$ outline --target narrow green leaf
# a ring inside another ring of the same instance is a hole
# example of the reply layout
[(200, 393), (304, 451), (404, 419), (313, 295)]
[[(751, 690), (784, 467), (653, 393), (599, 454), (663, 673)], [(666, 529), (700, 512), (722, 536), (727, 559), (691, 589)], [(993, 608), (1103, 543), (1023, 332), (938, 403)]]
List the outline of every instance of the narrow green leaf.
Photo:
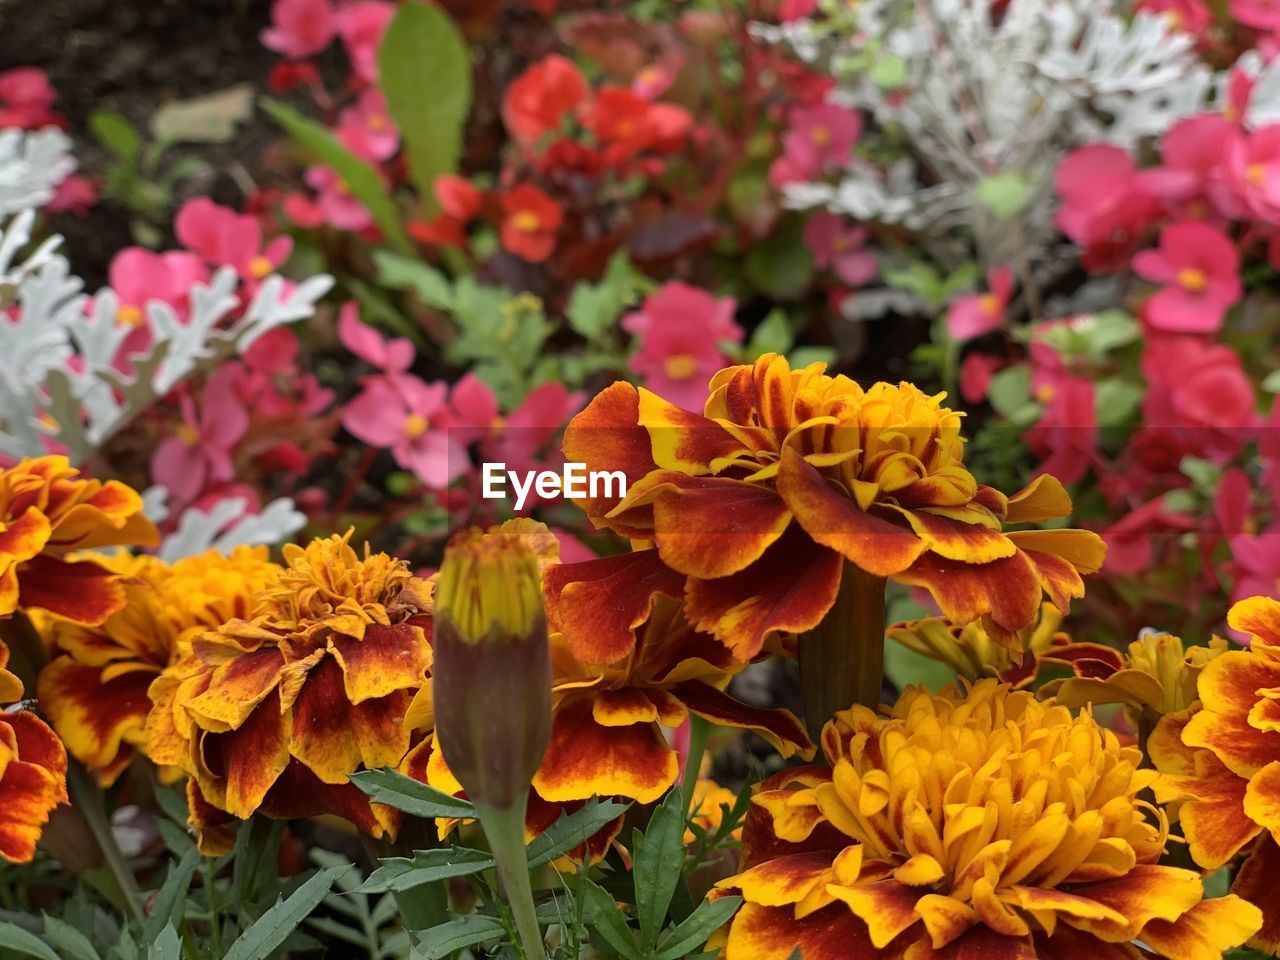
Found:
[(667, 912), (680, 878), (684, 861), (683, 842), (685, 823), (684, 799), (681, 790), (672, 789), (662, 803), (655, 808), (642, 839), (638, 835), (633, 864), (633, 878), (637, 911), (642, 936), (646, 945), (653, 945), (665, 923)]
[(732, 896), (704, 902), (682, 923), (677, 926), (661, 941), (659, 950), (653, 955), (652, 960), (679, 960), (705, 944), (708, 937), (726, 921), (737, 909), (741, 901), (740, 897)]
[(158, 892), (147, 918), (143, 932), (144, 942), (151, 943), (156, 941), (167, 923), (180, 921), (181, 914), (174, 909), (183, 902), (194, 873), (201, 861), (202, 855), (196, 847), (192, 845), (177, 864), (170, 862), (165, 881)]
[(98, 952), (88, 938), (79, 930), (62, 920), (46, 914), (43, 919), (45, 935), (51, 945), (57, 948), (65, 960), (100, 960)]
[(401, 225), (399, 211), (390, 196), (386, 185), (373, 167), (347, 150), (328, 129), (304, 116), (284, 103), (264, 97), (261, 101), (264, 110), (301, 146), (325, 164), (333, 168), (350, 189), (354, 196), (365, 205), (393, 248), (405, 254), (412, 253), (413, 247)]
[(88, 119), (90, 129), (99, 142), (129, 164), (133, 163), (137, 160), (141, 147), (141, 135), (135, 126), (121, 113), (110, 111), (96, 110), (91, 113)]
[(626, 916), (609, 893), (593, 881), (584, 878), (582, 894), (585, 905), (592, 915), (594, 929), (605, 941), (626, 960), (640, 960), (642, 955), (635, 941), (634, 933), (626, 920)]
[(580, 845), (611, 821), (624, 814), (630, 805), (613, 802), (593, 801), (576, 811), (561, 817), (528, 845), (527, 852), (530, 869), (554, 860)]
[(447, 847), (436, 849), (414, 851), (412, 858), (387, 858), (355, 892), (362, 894), (375, 894), (387, 892), (400, 892), (443, 879), (471, 875), (495, 866), (493, 856), (485, 851), (460, 847)]
[(422, 261), (394, 254), (384, 250), (374, 250), (372, 257), (379, 274), (379, 279), (383, 285), (394, 289), (412, 292), (427, 305), (441, 309), (452, 309), (454, 305), (454, 295), (448, 279), (439, 271)]
[(473, 818), (475, 814), (471, 802), (444, 793), (390, 769), (359, 771), (351, 776), (351, 781), (373, 801), (387, 805), (416, 817), (431, 819), (439, 817), (458, 818)]
[(0, 924), (0, 952), (11, 951), (21, 956), (38, 958), (38, 960), (60, 960), (59, 955), (38, 937), (31, 933), (11, 923)]
[(389, 112), (400, 130), (411, 176), (427, 211), (434, 214), (439, 206), (433, 189), (437, 177), (455, 172), (461, 151), (465, 123), (471, 101), (471, 66), (468, 46), (449, 15), (439, 8), (409, 1), (400, 7), (386, 29), (379, 51), (379, 84), (385, 96)]
[(747, 359), (753, 360), (766, 353), (786, 354), (792, 347), (794, 340), (794, 334), (786, 311), (775, 307), (753, 331), (746, 348)]
[(353, 867), (347, 866), (319, 871), (295, 890), (288, 898), (282, 898), (239, 936), (226, 953), (223, 960), (266, 960), (300, 925), (307, 916), (323, 901), (339, 875)]
[(182, 946), (180, 938), (174, 925), (170, 923), (165, 927), (154, 941), (150, 943), (147, 953), (148, 960), (181, 960), (182, 954)]
[(419, 938), (415, 955), (426, 960), (440, 960), (459, 950), (479, 943), (504, 937), (505, 931), (501, 923), (495, 918), (478, 914), (474, 914), (441, 924), (427, 931)]

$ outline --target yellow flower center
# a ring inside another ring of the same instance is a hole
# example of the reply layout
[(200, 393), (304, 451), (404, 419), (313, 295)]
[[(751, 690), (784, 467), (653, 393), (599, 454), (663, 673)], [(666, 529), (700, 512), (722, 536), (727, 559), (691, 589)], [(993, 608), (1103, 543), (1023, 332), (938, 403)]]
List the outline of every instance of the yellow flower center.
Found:
[(1245, 174), (1245, 178), (1248, 183), (1255, 187), (1260, 187), (1265, 183), (1266, 177), (1266, 165), (1259, 163), (1252, 163), (1246, 169)]
[(1205, 290), (1209, 281), (1204, 271), (1197, 268), (1184, 268), (1177, 274), (1178, 284), (1191, 293), (1199, 293)]
[(820, 146), (825, 146), (832, 140), (832, 134), (829, 128), (823, 125), (817, 125), (812, 128), (810, 135), (813, 142)]
[(202, 441), (202, 436), (199, 430), (191, 424), (184, 422), (177, 427), (176, 434), (183, 444), (189, 447), (195, 447), (200, 445)]
[(987, 293), (980, 298), (980, 305), (983, 312), (989, 316), (998, 316), (1001, 311), (1001, 306), (999, 298), (995, 294)]
[(1051, 402), (1056, 395), (1056, 390), (1052, 384), (1048, 383), (1044, 383), (1035, 389), (1036, 400), (1042, 404), (1047, 404)]
[(142, 325), (145, 318), (143, 310), (138, 306), (130, 304), (121, 304), (117, 310), (115, 318), (117, 326), (132, 328), (136, 328)]
[(258, 255), (251, 259), (248, 266), (250, 274), (256, 279), (262, 279), (271, 273), (274, 268), (272, 261), (264, 255)]
[(410, 439), (417, 439), (423, 435), (429, 429), (429, 422), (427, 418), (418, 413), (411, 413), (405, 419), (403, 426), (403, 432)]
[(384, 115), (380, 113), (371, 113), (366, 120), (366, 126), (369, 131), (376, 133), (381, 133), (387, 131), (390, 126), (388, 118)]
[(671, 380), (678, 381), (684, 381), (693, 377), (697, 371), (697, 361), (689, 354), (678, 354), (666, 358), (664, 362), (664, 371)]
[(541, 221), (537, 214), (529, 210), (519, 210), (511, 217), (511, 224), (516, 230), (526, 233), (533, 233), (538, 231), (541, 226)]

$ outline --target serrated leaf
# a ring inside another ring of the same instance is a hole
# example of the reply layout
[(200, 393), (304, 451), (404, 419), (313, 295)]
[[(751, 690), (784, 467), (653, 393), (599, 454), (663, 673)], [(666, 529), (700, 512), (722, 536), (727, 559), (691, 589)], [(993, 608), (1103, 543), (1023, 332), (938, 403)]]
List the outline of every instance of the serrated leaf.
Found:
[(432, 214), (439, 208), (433, 187), (437, 177), (454, 172), (461, 152), (464, 128), (471, 101), (471, 64), (467, 45), (450, 16), (439, 8), (409, 1), (400, 7), (385, 30), (379, 51), (379, 85), (386, 99), (388, 110), (400, 129), (411, 175), (425, 209)]
[(585, 876), (582, 883), (582, 894), (584, 902), (592, 914), (593, 928), (605, 941), (626, 960), (641, 960), (642, 955), (636, 943), (633, 931), (627, 922), (625, 915), (609, 893)]
[(506, 931), (496, 918), (478, 914), (473, 914), (432, 927), (419, 937), (414, 954), (426, 960), (441, 960), (457, 951), (487, 941), (506, 937)]
[(741, 897), (731, 896), (712, 901), (703, 901), (687, 919), (676, 927), (660, 942), (658, 950), (652, 955), (652, 960), (679, 960), (705, 944), (708, 937), (731, 917), (741, 903)]
[(327, 128), (310, 120), (282, 102), (264, 98), (260, 101), (265, 111), (301, 146), (335, 171), (359, 201), (364, 204), (392, 246), (401, 253), (412, 254), (413, 247), (402, 227), (399, 212), (376, 169), (348, 151)]
[(552, 861), (584, 843), (599, 830), (625, 812), (630, 804), (596, 800), (587, 802), (582, 808), (562, 816), (545, 831), (533, 840), (527, 847), (528, 867), (533, 868)]
[(60, 960), (60, 956), (37, 936), (11, 923), (0, 924), (0, 952), (9, 951), (25, 957), (33, 957), (39, 960)]
[(174, 925), (170, 923), (161, 932), (149, 946), (147, 952), (148, 960), (181, 960), (182, 954), (182, 946), (180, 937)]
[(379, 274), (379, 279), (384, 286), (413, 293), (426, 305), (447, 310), (454, 308), (454, 296), (448, 277), (424, 262), (382, 250), (374, 250), (372, 257)]
[(165, 881), (158, 892), (147, 916), (143, 931), (143, 942), (154, 942), (160, 935), (166, 924), (181, 922), (181, 913), (178, 909), (182, 904), (195, 871), (203, 857), (193, 844), (178, 863), (170, 862)]
[(435, 881), (479, 873), (495, 865), (492, 855), (486, 851), (460, 847), (448, 847), (436, 849), (415, 851), (411, 858), (383, 858), (381, 864), (355, 892), (362, 894), (376, 894), (388, 892), (401, 892)]
[(644, 942), (650, 946), (654, 943), (665, 922), (668, 908), (680, 878), (684, 862), (683, 843), (685, 824), (684, 796), (680, 790), (672, 789), (661, 804), (655, 807), (643, 836), (637, 830), (632, 869), (637, 913)]
[(62, 920), (46, 914), (43, 919), (45, 935), (51, 945), (57, 948), (65, 960), (100, 960), (97, 950), (86, 936), (79, 930)]
[(475, 816), (473, 805), (469, 801), (448, 795), (390, 769), (360, 771), (352, 775), (349, 779), (374, 802), (385, 804), (413, 816), (428, 819), (440, 817), (455, 818), (471, 818)]
[(339, 874), (355, 867), (347, 866), (319, 871), (300, 886), (287, 898), (280, 899), (237, 938), (227, 951), (223, 960), (266, 960), (299, 926), (303, 921), (325, 898)]
[(609, 260), (604, 275), (598, 284), (579, 282), (573, 289), (566, 312), (566, 316), (572, 329), (589, 341), (595, 341), (616, 324), (623, 310), (635, 301), (641, 277), (632, 266), (625, 250), (618, 250)]

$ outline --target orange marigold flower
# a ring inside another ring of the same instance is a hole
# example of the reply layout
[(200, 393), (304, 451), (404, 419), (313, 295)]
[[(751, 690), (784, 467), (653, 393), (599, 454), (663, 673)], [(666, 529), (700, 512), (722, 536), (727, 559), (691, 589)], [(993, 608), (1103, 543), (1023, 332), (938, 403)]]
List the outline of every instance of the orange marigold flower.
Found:
[(259, 595), (247, 619), (234, 619), (191, 640), (191, 652), (166, 668), (149, 688), (155, 706), (147, 721), (147, 754), (157, 763), (179, 766), (191, 776), (187, 788), (193, 824), (202, 828), (202, 847), (216, 851), (229, 837), (219, 823), (257, 813), (283, 818), (337, 813), (376, 837), (396, 834), (400, 817), (386, 807), (370, 803), (348, 778), (355, 770), (398, 765), (411, 745), (403, 720), (414, 693), (423, 685), (432, 659), (428, 640), (430, 585), (415, 577), (405, 562), (367, 549), (362, 557), (348, 545), (349, 534), (284, 547), (285, 565)]
[(952, 685), (938, 695), (910, 687), (884, 716), (859, 706), (838, 714), (822, 733), (830, 770), (786, 771), (790, 783), (775, 778), (754, 800), (766, 815), (748, 819), (744, 844), (747, 870), (719, 884), (720, 890), (740, 892), (745, 902), (727, 932), (726, 960), (786, 960), (798, 946), (807, 960), (852, 956), (920, 960), (974, 957), (1062, 960), (1081, 956), (1215, 958), (1259, 929), (1258, 909), (1234, 895), (1206, 901), (1199, 873), (1157, 864), (1167, 842), (1164, 814), (1138, 797), (1158, 775), (1140, 768), (1141, 753), (1092, 720), (990, 679), (965, 688)]
[(1148, 741), (1148, 750), (1161, 775), (1154, 787), (1157, 799), (1172, 806), (1196, 863), (1207, 869), (1218, 868), (1246, 849), (1250, 855), (1240, 870), (1232, 889), (1264, 909), (1265, 925), (1249, 945), (1271, 952), (1280, 951), (1280, 907), (1275, 892), (1280, 883), (1280, 601), (1257, 596), (1236, 603), (1227, 615), (1230, 627), (1253, 637), (1249, 649), (1224, 651), (1202, 667), (1196, 681), (1199, 700), (1182, 710), (1165, 715)]
[(62, 455), (24, 460), (0, 473), (0, 617), (9, 616), (19, 609), (39, 609), (72, 622), (97, 625), (124, 605), (124, 589), (117, 576), (93, 559), (67, 559), (67, 554), (80, 550), (116, 545), (152, 545), (158, 542), (158, 531), (142, 513), (142, 497), (120, 482), (83, 479)]
[[(705, 835), (710, 836), (720, 829), (724, 821), (726, 806), (731, 812), (737, 801), (737, 794), (708, 777), (701, 777), (695, 782), (690, 813), (691, 823), (699, 827)], [(684, 844), (691, 845), (698, 841), (697, 835), (690, 829), (686, 829), (684, 836)], [(737, 827), (731, 834), (734, 839), (740, 840), (742, 835), (742, 827)]]
[(150, 556), (133, 557), (123, 552), (97, 559), (105, 568), (121, 576), (127, 604), (95, 627), (41, 617), (42, 630), (54, 657), (39, 675), (39, 703), (71, 753), (95, 773), (102, 785), (111, 785), (145, 743), (147, 718), (152, 705), (147, 691), (153, 681), (173, 660), (190, 652), (190, 640), (196, 634), (248, 616), (252, 598), (280, 568), (269, 561), (268, 548), (240, 546), (228, 557), (214, 550), (169, 564)]
[[(67, 758), (64, 747), (52, 730), (32, 712), (25, 710), (0, 711), (0, 860), (23, 863), (32, 859), (44, 825), (57, 805), (69, 802), (66, 787)], [(7, 670), (9, 652), (4, 643), (0, 641), (0, 707), (22, 698), (23, 686), (16, 676)]]
[(878, 383), (866, 390), (845, 376), (828, 377), (821, 362), (793, 372), (784, 357), (768, 353), (752, 364), (724, 368), (713, 378), (704, 416), (683, 410), (647, 391), (619, 381), (602, 392), (570, 424), (563, 440), (566, 457), (594, 471), (621, 471), (629, 481), (626, 498), (589, 498), (579, 501), (595, 523), (632, 539), (654, 543), (664, 563), (687, 577), (686, 612), (698, 628), (712, 633), (744, 660), (756, 655), (772, 632), (805, 632), (817, 626), (836, 600), (845, 560), (868, 574), (926, 588), (953, 623), (981, 620), (994, 639), (1016, 650), (1017, 632), (1036, 618), (1044, 591), (1062, 611), (1084, 591), (1081, 575), (1099, 569), (1106, 547), (1096, 534), (1079, 530), (1004, 531), (1004, 524), (1036, 523), (1066, 515), (1072, 504), (1058, 480), (1044, 475), (1012, 498), (977, 483), (962, 463), (961, 416), (912, 385)]

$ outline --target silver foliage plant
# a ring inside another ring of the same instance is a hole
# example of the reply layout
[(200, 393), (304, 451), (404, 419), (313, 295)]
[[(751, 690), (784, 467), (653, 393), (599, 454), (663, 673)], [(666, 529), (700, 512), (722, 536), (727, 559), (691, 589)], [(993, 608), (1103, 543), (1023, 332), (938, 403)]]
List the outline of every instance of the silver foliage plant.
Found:
[[(196, 283), (189, 294), (189, 316), (183, 321), (170, 305), (152, 300), (145, 308), (152, 341), (145, 351), (128, 358), (132, 373), (121, 373), (118, 354), (131, 329), (116, 322), (119, 298), (109, 287), (90, 297), (59, 248), (61, 238), (50, 238), (28, 253), (37, 207), (49, 201), (59, 181), (74, 169), (66, 138), (56, 130), (29, 132), (0, 130), (0, 216), (13, 215), (0, 222), (0, 455), (12, 459), (41, 456), (52, 448), (64, 450), (73, 463), (83, 462), (140, 413), (189, 378), (248, 348), (255, 340), (272, 329), (311, 317), (316, 304), (332, 286), (332, 277), (319, 274), (291, 287), (281, 276), (266, 277), (241, 315), (232, 319), (240, 304), (238, 276), (230, 266), (218, 269), (207, 284)], [(288, 499), (271, 503), (259, 516), (246, 518), (222, 531), (245, 507), (238, 501), (220, 512), (182, 519), (165, 552), (177, 557), (191, 544), (224, 547), (244, 543), (277, 542), (298, 529), (300, 515)], [(155, 509), (165, 498), (152, 490), (147, 501)]]
[[(786, 205), (798, 209), (821, 207), (860, 220), (896, 224), (911, 230), (920, 253), (935, 266), (949, 271), (974, 258), (986, 269), (1025, 256), (1049, 274), (1069, 256), (1052, 256), (1061, 241), (1053, 227), (1053, 173), (1068, 151), (1088, 143), (1109, 142), (1128, 149), (1163, 134), (1181, 118), (1222, 106), (1226, 75), (1214, 72), (1197, 57), (1191, 37), (1176, 30), (1169, 18), (1133, 11), (1132, 4), (1113, 0), (1009, 0), (1002, 13), (993, 12), (994, 0), (863, 0), (856, 4), (823, 2), (824, 16), (775, 27), (756, 25), (763, 40), (788, 43), (803, 60), (829, 71), (837, 80), (836, 101), (866, 111), (902, 157), (885, 168), (856, 160), (833, 182), (796, 183), (784, 188)], [(1255, 127), (1280, 118), (1280, 62), (1265, 67), (1250, 53), (1237, 65), (1258, 78), (1244, 122)], [(975, 193), (991, 178), (1015, 180), (1022, 195), (1016, 214), (999, 217)]]

